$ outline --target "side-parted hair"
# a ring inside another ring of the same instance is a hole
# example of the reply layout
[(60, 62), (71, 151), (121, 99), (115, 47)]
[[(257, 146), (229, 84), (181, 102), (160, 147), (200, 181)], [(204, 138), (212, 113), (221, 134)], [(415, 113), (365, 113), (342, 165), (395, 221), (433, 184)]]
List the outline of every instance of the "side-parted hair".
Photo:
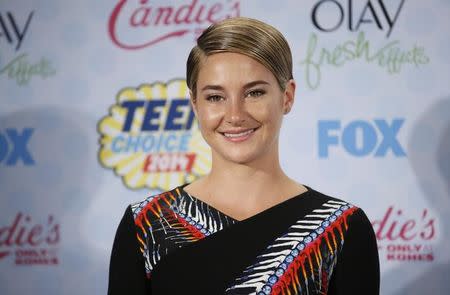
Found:
[(293, 78), (292, 69), (292, 56), (290, 48), (284, 36), (275, 28), (261, 21), (254, 19), (242, 17), (237, 17), (224, 20), (208, 27), (200, 36), (197, 40), (197, 45), (193, 47), (187, 60), (186, 78), (188, 87), (191, 91), (195, 100), (197, 81), (202, 62), (204, 58), (213, 54), (225, 52), (229, 52), (242, 54), (254, 59), (271, 71), (277, 80), (281, 90), (285, 90), (286, 82)]

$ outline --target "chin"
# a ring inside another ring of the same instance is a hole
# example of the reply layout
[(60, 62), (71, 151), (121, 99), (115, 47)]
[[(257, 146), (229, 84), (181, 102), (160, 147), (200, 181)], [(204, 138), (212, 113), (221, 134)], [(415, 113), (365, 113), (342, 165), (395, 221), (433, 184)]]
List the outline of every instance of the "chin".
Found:
[(254, 153), (246, 153), (242, 151), (237, 151), (234, 153), (230, 153), (230, 152), (222, 154), (221, 157), (227, 161), (230, 162), (243, 165), (248, 164), (257, 160), (260, 156)]

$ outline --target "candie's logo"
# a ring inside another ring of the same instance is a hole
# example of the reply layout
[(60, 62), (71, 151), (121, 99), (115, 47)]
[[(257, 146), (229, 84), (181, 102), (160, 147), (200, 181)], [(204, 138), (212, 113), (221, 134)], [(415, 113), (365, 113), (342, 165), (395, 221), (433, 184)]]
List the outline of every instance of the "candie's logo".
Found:
[(190, 35), (195, 39), (207, 27), (211, 24), (230, 17), (239, 16), (240, 12), (239, 1), (234, 0), (222, 1), (203, 1), (195, 0), (187, 1), (177, 4), (168, 4), (164, 1), (152, 1), (146, 0), (134, 1), (120, 0), (113, 9), (109, 19), (108, 27), (109, 35), (113, 43), (121, 48), (131, 50), (141, 49), (150, 46), (154, 45), (165, 40)]
[(0, 261), (11, 255), (15, 258), (15, 265), (59, 265), (59, 255), (58, 255), (60, 239), (60, 226), (54, 216), (50, 215), (40, 223), (35, 221), (31, 215), (18, 212), (12, 220), (6, 225), (0, 224)]
[(146, 187), (152, 189), (167, 190), (184, 182), (190, 182), (203, 175), (209, 170), (211, 162), (209, 148), (201, 136), (188, 96), (188, 89), (184, 80), (173, 80), (166, 84), (158, 83), (141, 85), (137, 88), (125, 88), (118, 93), (116, 103), (110, 109), (109, 115), (100, 120), (98, 130), (101, 135), (100, 142), (99, 161), (106, 168), (114, 169), (115, 173), (122, 177), (123, 181), (128, 188), (137, 189)]
[(407, 212), (400, 208), (393, 206), (389, 206), (382, 217), (372, 221), (372, 224), (377, 238), (380, 257), (388, 261), (424, 261), (429, 262), (433, 261), (435, 256), (433, 247), (438, 239), (438, 229), (435, 215), (426, 208), (415, 212)]

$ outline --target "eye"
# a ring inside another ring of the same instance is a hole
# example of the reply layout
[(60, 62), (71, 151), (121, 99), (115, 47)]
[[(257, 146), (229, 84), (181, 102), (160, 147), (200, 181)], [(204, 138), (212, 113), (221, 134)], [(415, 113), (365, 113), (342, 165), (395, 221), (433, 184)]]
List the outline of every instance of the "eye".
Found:
[(265, 91), (261, 89), (256, 89), (249, 91), (247, 94), (247, 96), (252, 97), (259, 97), (265, 94)]
[(207, 95), (206, 100), (210, 102), (218, 102), (225, 99), (223, 98), (225, 97), (221, 97), (223, 96), (212, 94), (214, 95)]

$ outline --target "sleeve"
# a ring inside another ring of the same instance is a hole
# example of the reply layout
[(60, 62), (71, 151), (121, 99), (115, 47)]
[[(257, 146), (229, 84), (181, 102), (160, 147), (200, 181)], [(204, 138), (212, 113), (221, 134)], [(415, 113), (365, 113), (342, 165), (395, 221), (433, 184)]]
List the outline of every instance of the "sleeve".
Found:
[(134, 295), (146, 295), (151, 294), (150, 280), (146, 278), (145, 270), (144, 259), (139, 249), (136, 236), (136, 231), (131, 206), (128, 206), (117, 229), (112, 249), (109, 271), (108, 295), (121, 295), (125, 294)]
[(380, 275), (378, 249), (375, 235), (371, 223), (365, 214), (361, 209), (357, 209), (349, 218), (348, 225), (348, 229), (345, 235), (344, 245), (339, 255), (336, 266), (331, 277), (329, 288), (329, 295), (354, 295), (358, 294), (373, 295), (379, 295)]

